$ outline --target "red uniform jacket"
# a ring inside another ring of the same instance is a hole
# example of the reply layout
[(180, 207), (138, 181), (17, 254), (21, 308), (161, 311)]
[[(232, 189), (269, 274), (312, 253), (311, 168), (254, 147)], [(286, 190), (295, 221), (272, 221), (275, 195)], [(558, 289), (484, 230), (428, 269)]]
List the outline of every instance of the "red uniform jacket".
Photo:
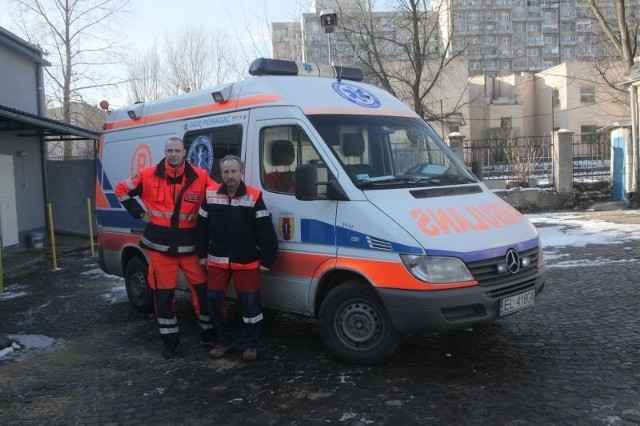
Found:
[(198, 211), (204, 199), (206, 185), (214, 186), (218, 185), (208, 175), (206, 170), (195, 167), (187, 162), (177, 169), (169, 166), (164, 159), (159, 164), (140, 170), (139, 174), (118, 183), (115, 189), (115, 193), (119, 200), (128, 212), (135, 218), (143, 217), (145, 210), (135, 197), (139, 197), (143, 202), (150, 217), (150, 221), (143, 234), (140, 246), (175, 256), (195, 253), (195, 238)]

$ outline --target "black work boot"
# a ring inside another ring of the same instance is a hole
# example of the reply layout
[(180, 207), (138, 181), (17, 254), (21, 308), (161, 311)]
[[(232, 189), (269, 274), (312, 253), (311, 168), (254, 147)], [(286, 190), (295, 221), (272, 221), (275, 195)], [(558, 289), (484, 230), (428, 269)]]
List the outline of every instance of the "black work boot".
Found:
[(200, 343), (204, 346), (210, 348), (212, 348), (216, 346), (215, 336), (214, 335), (213, 330), (207, 330), (205, 331), (201, 331), (199, 334)]
[(165, 359), (176, 359), (179, 355), (179, 349), (180, 341), (168, 340), (164, 340), (163, 345), (162, 354)]

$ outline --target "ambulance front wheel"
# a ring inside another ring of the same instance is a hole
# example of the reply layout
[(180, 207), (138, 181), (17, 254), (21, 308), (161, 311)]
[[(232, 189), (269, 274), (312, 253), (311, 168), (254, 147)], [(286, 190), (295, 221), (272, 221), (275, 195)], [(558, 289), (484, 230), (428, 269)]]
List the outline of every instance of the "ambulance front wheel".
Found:
[(148, 271), (147, 262), (139, 257), (132, 257), (127, 263), (125, 269), (125, 283), (128, 300), (135, 309), (143, 313), (151, 313), (153, 305), (152, 292), (148, 285), (147, 277)]
[(334, 355), (347, 363), (360, 364), (377, 364), (386, 360), (394, 354), (401, 340), (401, 335), (393, 326), (383, 305), (372, 288), (364, 283), (357, 281), (349, 281), (332, 289), (321, 304), (319, 316), (320, 333), (325, 344)]

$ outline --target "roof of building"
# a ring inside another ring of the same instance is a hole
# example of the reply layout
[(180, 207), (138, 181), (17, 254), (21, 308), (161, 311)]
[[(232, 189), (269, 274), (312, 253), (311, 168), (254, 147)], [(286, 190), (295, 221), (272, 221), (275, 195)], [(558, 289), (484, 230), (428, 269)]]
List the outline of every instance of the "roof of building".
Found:
[(97, 140), (99, 137), (99, 133), (80, 127), (56, 120), (29, 113), (5, 106), (0, 105), (0, 131), (12, 130), (17, 131), (33, 132), (33, 135), (41, 135), (48, 139), (63, 140)]
[(4, 46), (9, 49), (41, 65), (47, 66), (52, 65), (42, 57), (44, 52), (38, 47), (24, 40), (2, 27), (0, 27), (0, 45)]

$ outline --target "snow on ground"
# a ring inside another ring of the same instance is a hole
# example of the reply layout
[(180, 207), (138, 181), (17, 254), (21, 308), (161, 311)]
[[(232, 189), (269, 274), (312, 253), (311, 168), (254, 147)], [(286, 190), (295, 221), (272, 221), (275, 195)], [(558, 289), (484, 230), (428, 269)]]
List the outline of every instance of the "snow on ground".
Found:
[(636, 224), (618, 224), (610, 222), (580, 219), (579, 215), (568, 213), (558, 213), (554, 214), (531, 214), (526, 217), (537, 227), (540, 234), (543, 247), (563, 247), (568, 246), (583, 247), (589, 244), (619, 244), (629, 240), (640, 240), (640, 227)]
[(602, 220), (583, 220), (580, 215), (573, 213), (546, 213), (544, 214), (530, 214), (526, 216), (537, 228), (540, 235), (546, 264), (548, 268), (567, 267), (597, 267), (605, 264), (622, 263), (635, 263), (640, 261), (630, 251), (627, 259), (612, 260), (608, 258), (561, 260), (569, 255), (562, 252), (562, 248), (569, 246), (576, 247), (584, 247), (589, 244), (609, 244), (622, 245), (621, 250), (627, 250), (631, 249), (623, 245), (628, 242), (640, 240), (640, 227), (636, 224), (619, 224)]
[(10, 334), (5, 336), (7, 338), (11, 341), (11, 346), (5, 348), (0, 350), (0, 359), (6, 358), (9, 359), (13, 358), (18, 359), (18, 358), (22, 359), (32, 353), (55, 349), (64, 346), (64, 341), (60, 339), (55, 339), (42, 335), (28, 335)]
[[(44, 335), (26, 335), (14, 334), (4, 335), (0, 328), (0, 337), (5, 337), (11, 342), (10, 346), (0, 349), (0, 360), (5, 359), (9, 359), (20, 360), (29, 355), (35, 353), (39, 353), (43, 351), (56, 349), (64, 346), (64, 342)], [(123, 278), (118, 277), (104, 273), (100, 268), (88, 270), (79, 274), (92, 280), (100, 278), (105, 279), (101, 297), (105, 302), (114, 304), (127, 302), (127, 296)], [(2, 304), (12, 299), (27, 296), (26, 286), (17, 283), (5, 287), (4, 292), (0, 294), (0, 310)], [(32, 307), (25, 313), (29, 318), (33, 318), (33, 311), (46, 308), (49, 304), (48, 302), (37, 307)]]

